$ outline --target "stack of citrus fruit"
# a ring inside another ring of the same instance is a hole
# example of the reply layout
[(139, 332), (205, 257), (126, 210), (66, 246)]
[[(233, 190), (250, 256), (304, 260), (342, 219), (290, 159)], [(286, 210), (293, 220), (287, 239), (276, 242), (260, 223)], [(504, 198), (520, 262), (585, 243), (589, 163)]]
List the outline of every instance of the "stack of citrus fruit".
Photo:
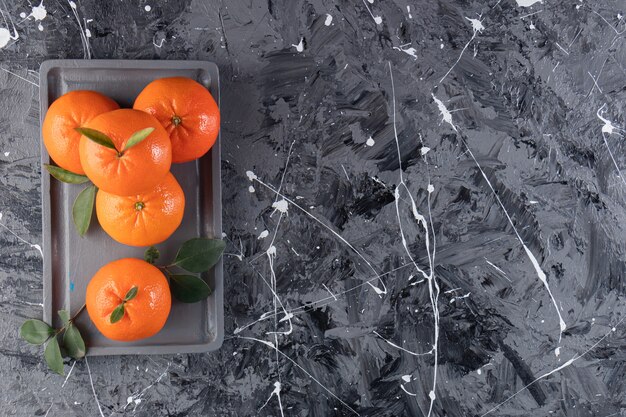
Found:
[[(87, 231), (94, 206), (101, 228), (118, 243), (134, 246), (149, 246), (165, 241), (181, 225), (185, 206), (185, 198), (182, 188), (170, 170), (171, 164), (191, 161), (200, 157), (210, 150), (218, 137), (220, 118), (218, 106), (208, 90), (196, 81), (181, 77), (158, 79), (148, 84), (138, 96), (132, 109), (120, 109), (115, 101), (95, 91), (73, 91), (62, 96), (50, 106), (43, 122), (43, 140), (50, 157), (59, 166), (45, 166), (56, 179), (72, 183), (93, 182), (78, 198), (72, 210), (79, 234)], [(134, 340), (154, 335), (164, 325), (170, 310), (171, 299), (166, 278), (159, 269), (144, 261), (128, 258), (107, 264), (94, 276), (87, 289), (87, 309), (94, 324), (106, 336), (115, 340)]]

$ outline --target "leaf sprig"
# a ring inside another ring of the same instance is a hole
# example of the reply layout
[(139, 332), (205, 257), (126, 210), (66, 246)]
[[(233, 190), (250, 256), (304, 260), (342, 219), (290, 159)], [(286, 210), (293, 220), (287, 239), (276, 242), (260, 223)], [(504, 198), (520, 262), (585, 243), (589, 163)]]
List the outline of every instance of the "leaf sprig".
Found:
[(104, 133), (95, 129), (80, 127), (74, 129), (79, 133), (96, 143), (100, 145), (118, 151), (118, 156), (122, 156), (125, 151), (145, 140), (155, 129), (154, 127), (150, 127), (139, 130), (133, 133), (128, 139), (124, 147), (121, 151), (117, 149), (112, 139)]
[[(206, 281), (199, 276), (188, 274), (172, 272), (172, 268), (179, 268), (185, 271), (195, 273), (201, 273), (209, 271), (219, 260), (225, 248), (225, 242), (218, 239), (194, 238), (183, 243), (178, 252), (174, 260), (171, 264), (164, 266), (159, 266), (169, 279), (170, 289), (173, 296), (178, 300), (185, 303), (195, 303), (207, 298), (212, 292)], [(145, 250), (144, 259), (148, 262), (154, 264), (155, 260), (159, 258), (159, 251), (153, 246)]]
[[(63, 356), (72, 357), (70, 358), (79, 359), (85, 356), (86, 348), (84, 341), (79, 330), (74, 323), (76, 317), (84, 310), (85, 306), (84, 304), (72, 318), (67, 310), (59, 310), (58, 314), (62, 322), (62, 327), (56, 329), (43, 321), (35, 319), (26, 320), (22, 325), (20, 329), (20, 336), (27, 342), (34, 345), (39, 345), (46, 344), (44, 351), (44, 357), (49, 368), (60, 375), (64, 374)], [(63, 333), (62, 344), (59, 343), (59, 336)]]
[(124, 317), (125, 313), (125, 304), (135, 298), (138, 292), (138, 286), (133, 286), (126, 294), (124, 298), (121, 303), (117, 306), (115, 308), (112, 312), (110, 316), (110, 323), (113, 324), (118, 322)]

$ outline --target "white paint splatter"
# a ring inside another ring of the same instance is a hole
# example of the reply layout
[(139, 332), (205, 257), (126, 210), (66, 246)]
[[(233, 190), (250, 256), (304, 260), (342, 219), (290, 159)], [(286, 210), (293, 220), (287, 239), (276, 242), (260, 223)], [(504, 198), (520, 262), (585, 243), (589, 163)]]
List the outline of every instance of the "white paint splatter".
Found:
[(146, 5), (144, 8), (144, 9), (146, 12), (150, 12), (151, 10), (152, 9), (150, 5)]
[(402, 390), (407, 394), (411, 396), (417, 396), (417, 394), (415, 393), (409, 392), (404, 386), (404, 384), (402, 384), (400, 385)]
[(265, 231), (262, 231), (260, 235), (259, 235), (257, 239), (263, 239), (269, 236), (269, 231), (267, 230), (263, 230)]
[(532, 6), (537, 3), (543, 3), (543, 0), (516, 0), (518, 6), (523, 7), (528, 7)]
[(248, 188), (248, 190), (250, 193), (254, 193), (255, 191), (255, 190), (254, 186), (250, 185)]
[(157, 34), (155, 34), (155, 36), (153, 38), (153, 45), (158, 48), (161, 48), (166, 38), (164, 37), (160, 39), (159, 43), (156, 42), (156, 38)]
[(606, 102), (605, 104), (597, 110), (597, 116), (604, 124), (601, 129), (602, 133), (605, 133), (610, 135), (614, 133), (615, 129), (619, 131), (620, 129), (615, 127), (610, 120), (607, 119), (602, 116), (602, 114), (606, 105)]
[[(558, 317), (560, 330), (559, 337), (559, 343), (560, 343), (563, 332), (567, 327), (559, 309), (550, 287), (547, 281), (547, 277), (541, 268), (539, 263), (534, 255), (526, 245), (516, 227), (495, 189), (465, 140), (462, 135), (459, 135), (460, 140), (462, 141), (475, 164), (488, 186), (491, 190), (496, 200), (503, 211), (517, 238), (534, 268), (539, 279), (543, 284), (550, 298)], [(457, 127), (453, 124), (451, 114), (442, 102), (433, 95), (432, 96), (435, 101), (444, 120), (457, 132)]]
[(485, 28), (480, 20), (466, 17), (467, 20), (471, 22), (473, 31), (480, 32), (482, 32)]
[(431, 184), (429, 184), (427, 188), (428, 192), (430, 193), (434, 192), (434, 186)]
[(401, 377), (404, 382), (410, 382), (411, 380), (411, 375), (404, 375)]
[(45, 19), (47, 15), (47, 11), (42, 1), (38, 6), (32, 7), (31, 16), (37, 21), (39, 21)]
[(322, 388), (330, 395), (341, 403), (345, 407), (353, 413), (358, 416), (360, 414), (356, 411), (331, 391), (310, 373), (298, 363), (284, 353), (276, 346), (272, 343), (268, 341), (255, 338), (251, 337), (238, 336), (239, 338), (258, 342), (264, 345), (269, 347), (275, 351), (282, 356), (299, 369), (312, 380), (316, 383)]
[(423, 146), (420, 151), (422, 156), (427, 154), (431, 149), (431, 148), (424, 146)]
[(257, 178), (256, 174), (252, 171), (246, 171), (246, 175), (250, 181), (256, 180)]
[(281, 384), (279, 381), (275, 381), (274, 384), (274, 389), (266, 401), (260, 408), (259, 410), (263, 409), (269, 402), (272, 397), (276, 395), (279, 405), (280, 412), (282, 417), (284, 417), (284, 414), (283, 407), (280, 394), (281, 388)]
[(5, 153), (4, 151), (4, 156), (7, 157), (11, 154), (9, 153), (11, 152), (7, 151)]
[[(0, 14), (7, 28), (0, 28), (0, 49), (6, 46), (10, 40), (15, 40), (19, 39), (19, 34), (13, 21), (10, 14), (5, 15), (4, 11), (0, 7)], [(8, 28), (9, 24), (9, 20), (13, 31), (13, 36)], [(8, 21), (6, 20), (8, 15)]]
[(82, 46), (83, 46), (84, 58), (91, 59), (91, 50), (89, 42), (89, 38), (86, 35), (86, 22), (84, 28), (77, 10), (77, 6), (75, 2), (70, 0), (68, 2), (71, 8), (80, 30)]
[[(363, 0), (364, 5), (376, 24), (379, 25), (382, 23), (382, 17), (380, 16), (375, 16), (372, 12), (369, 6), (366, 2), (367, 1)], [(373, 0), (367, 0), (370, 1), (373, 5)]]
[(324, 21), (325, 26), (330, 26), (333, 20), (333, 16), (329, 14), (326, 15), (325, 23)]
[(492, 413), (508, 402), (516, 396), (537, 382), (572, 365), (576, 361), (585, 356), (592, 351), (612, 333), (616, 331), (616, 326), (619, 326), (626, 318), (626, 317), (619, 320), (619, 321), (610, 331), (606, 333), (589, 348), (582, 353), (576, 355), (558, 367), (541, 375), (514, 393), (505, 400), (483, 414), (479, 417), (484, 417)]
[[(478, 34), (482, 32), (485, 28), (480, 20), (476, 19), (473, 19), (466, 17), (467, 20), (471, 22), (473, 31), (472, 37), (469, 40), (465, 45), (462, 50), (454, 64), (453, 64), (439, 82), (440, 84), (444, 80), (455, 67), (458, 63), (462, 57), (465, 51), (469, 45), (475, 38)], [(441, 46), (443, 49), (443, 44)]]
[(85, 362), (87, 366), (88, 374), (93, 394), (101, 417), (105, 417), (102, 410), (100, 403), (97, 396), (93, 382), (92, 374), (91, 373), (90, 368), (87, 357), (85, 357)]
[[(43, 254), (41, 246), (38, 244), (33, 244), (27, 241), (18, 235), (12, 230), (8, 228), (5, 224), (0, 222), (0, 227), (4, 228), (6, 230), (23, 243), (38, 251), (41, 255), (43, 259)], [(2, 220), (3, 215), (4, 214), (0, 212), (0, 220)]]
[(323, 283), (322, 282), (322, 286), (328, 291), (335, 301), (338, 300), (337, 296)]
[(418, 57), (416, 48), (412, 47), (407, 47), (407, 46), (412, 44), (408, 44), (402, 45), (398, 47), (393, 47), (394, 50), (397, 50), (407, 54), (411, 56), (415, 59), (419, 58)]
[[(129, 405), (133, 404), (135, 409), (143, 400), (145, 393), (161, 381), (168, 373), (171, 366), (171, 363), (168, 362), (166, 369), (151, 383), (137, 393), (132, 395), (127, 398), (127, 402), (124, 408), (125, 410)], [(146, 373), (148, 370), (146, 367)]]
[(275, 201), (272, 205), (273, 208), (283, 214), (286, 214), (288, 211), (288, 202), (284, 199), (280, 199), (282, 200)]
[(624, 131), (618, 128), (613, 125), (611, 121), (607, 119), (602, 116), (603, 110), (606, 104), (602, 104), (604, 105), (597, 110), (597, 116), (604, 124), (601, 129), (603, 140), (608, 152), (611, 159), (617, 171), (619, 177), (626, 186), (626, 180), (622, 174), (618, 164), (610, 147), (607, 139), (607, 135), (610, 136), (616, 131)]
[(406, 6), (409, 19), (412, 19), (413, 17), (411, 13), (411, 10), (409, 5)]
[(86, 28), (85, 30), (85, 34), (87, 38), (91, 38), (92, 35), (90, 29)]
[(291, 199), (286, 196), (272, 186), (262, 181), (251, 171), (247, 171), (248, 179), (257, 181), (261, 185), (274, 193), (318, 223), (341, 241), (360, 257), (376, 276), (383, 288), (382, 290), (371, 283), (372, 280), (366, 281), (366, 283), (379, 294), (386, 294), (387, 290), (381, 276), (376, 270), (368, 259), (350, 243), (332, 228)]
[(129, 396), (128, 398), (127, 396), (127, 406), (133, 404), (138, 405), (140, 404), (142, 400), (139, 398), (134, 398), (133, 396)]
[(20, 15), (20, 17), (24, 19), (27, 18), (27, 14), (25, 12), (21, 12)]
[(457, 127), (453, 124), (451, 112), (448, 110), (444, 103), (433, 94), (431, 92), (431, 95), (437, 105), (442, 117), (442, 121), (446, 122), (447, 123), (452, 127), (455, 132), (457, 132)]
[(300, 41), (297, 45), (295, 44), (290, 45), (294, 47), (295, 47), (297, 52), (299, 52), (299, 53), (304, 51), (304, 42), (303, 44), (304, 39), (305, 38), (301, 37)]
[(43, 25), (40, 23), (38, 25), (38, 29), (39, 31), (43, 31), (44, 29)]
[[(427, 417), (431, 417), (436, 397), (435, 390), (437, 386), (438, 370), (438, 360), (439, 338), (440, 328), (439, 324), (440, 318), (438, 305), (440, 288), (435, 276), (435, 263), (436, 243), (434, 231), (429, 229), (429, 223), (431, 229), (434, 228), (431, 214), (430, 191), (427, 200), (428, 204), (429, 222), (418, 212), (416, 203), (410, 191), (404, 181), (402, 166), (402, 162), (396, 120), (396, 104), (395, 87), (391, 63), (388, 63), (390, 75), (392, 91), (393, 128), (399, 166), (399, 183), (394, 192), (394, 196), (396, 212), (402, 243), (406, 253), (417, 272), (421, 274), (428, 284), (429, 296), (431, 306), (433, 313), (433, 325), (434, 329), (433, 342), (431, 352), (434, 358), (432, 383), (431, 390), (429, 394), (430, 402), (429, 409)], [(425, 243), (429, 266), (429, 273), (420, 267), (409, 249), (402, 225), (399, 204), (401, 186), (405, 190), (410, 200), (412, 214), (414, 219), (424, 230)], [(430, 242), (431, 236), (432, 231), (433, 242), (432, 251)]]
[(556, 357), (560, 356), (560, 352), (561, 348), (559, 347), (557, 347), (554, 351)]
[(61, 386), (62, 389), (66, 384), (70, 377), (75, 366), (77, 361), (75, 359), (63, 383)]
[(0, 48), (2, 48), (6, 46), (10, 40), (11, 39), (11, 35), (9, 30), (5, 28), (0, 28)]
[(450, 301), (451, 304), (457, 300), (468, 298), (471, 294), (469, 291), (467, 294), (457, 297), (453, 297)]
[(371, 147), (375, 145), (375, 140), (370, 136), (367, 140), (365, 144), (366, 146)]
[(373, 333), (384, 341), (391, 346), (395, 348), (405, 352), (413, 356), (425, 356), (433, 354), (435, 351), (434, 347), (429, 351), (423, 353), (419, 353), (411, 351), (398, 345), (383, 337), (377, 332), (373, 330)]

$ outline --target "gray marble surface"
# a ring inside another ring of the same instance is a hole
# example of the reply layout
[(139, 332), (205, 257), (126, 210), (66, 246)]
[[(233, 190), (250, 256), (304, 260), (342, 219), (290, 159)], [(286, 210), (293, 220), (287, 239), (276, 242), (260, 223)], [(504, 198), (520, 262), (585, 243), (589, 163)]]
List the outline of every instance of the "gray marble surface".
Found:
[[(623, 1), (490, 0), (486, 1), (327, 0), (117, 1), (0, 0), (0, 317), (0, 415), (5, 416), (537, 416), (626, 416), (625, 362), (626, 178), (626, 106), (626, 7)], [(45, 58), (196, 59), (216, 61), (222, 73), (224, 228), (229, 243), (225, 260), (226, 339), (221, 350), (210, 354), (167, 356), (100, 357), (66, 365), (67, 380), (48, 371), (38, 350), (18, 339), (17, 330), (23, 319), (42, 316), (42, 279), (39, 145), (38, 67)]]

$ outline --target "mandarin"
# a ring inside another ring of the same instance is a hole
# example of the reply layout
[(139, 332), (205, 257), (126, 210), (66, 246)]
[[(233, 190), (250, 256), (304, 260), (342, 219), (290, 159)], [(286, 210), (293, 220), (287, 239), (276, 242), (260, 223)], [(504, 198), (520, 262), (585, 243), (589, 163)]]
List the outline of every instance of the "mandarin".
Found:
[(85, 173), (80, 162), (79, 151), (80, 134), (74, 129), (84, 125), (96, 116), (119, 108), (118, 104), (111, 99), (95, 91), (83, 90), (77, 90), (66, 93), (53, 102), (47, 110), (42, 126), (42, 135), (44, 144), (52, 160), (60, 167), (74, 173), (84, 175)]
[(208, 90), (201, 84), (189, 78), (181, 77), (171, 77), (158, 79), (148, 84), (136, 98), (133, 108), (147, 112), (156, 117), (169, 134), (172, 145), (172, 161), (176, 163), (188, 162), (204, 155), (213, 145), (218, 137), (220, 122), (220, 113), (217, 104)]
[[(85, 136), (81, 137), (79, 149), (81, 163), (86, 174), (93, 183), (100, 189), (106, 192), (122, 196), (135, 195), (151, 190), (168, 174), (171, 164), (171, 145), (167, 132), (153, 116), (141, 111), (129, 109), (121, 109), (99, 115), (87, 123), (84, 127), (98, 131), (109, 137), (114, 144), (115, 150), (104, 146), (89, 139)], [(125, 150), (125, 148), (130, 137), (135, 133), (145, 128), (155, 128), (143, 141)]]
[[(100, 332), (109, 339), (120, 341), (133, 341), (153, 336), (160, 331), (166, 322), (171, 308), (171, 295), (167, 279), (159, 269), (143, 260), (132, 258), (125, 258), (108, 263), (100, 268), (90, 281), (86, 291), (86, 307), (91, 320)], [(122, 303), (124, 304), (124, 314), (119, 321), (112, 323), (111, 316), (114, 310)], [(128, 301), (123, 300), (132, 288), (136, 288), (136, 295)]]
[(99, 223), (106, 233), (119, 243), (134, 246), (148, 246), (160, 243), (167, 239), (178, 227), (182, 221), (185, 204), (185, 198), (182, 188), (172, 174), (168, 173), (165, 178), (151, 190), (140, 194), (129, 196), (119, 196), (99, 190), (96, 199), (96, 212)]

